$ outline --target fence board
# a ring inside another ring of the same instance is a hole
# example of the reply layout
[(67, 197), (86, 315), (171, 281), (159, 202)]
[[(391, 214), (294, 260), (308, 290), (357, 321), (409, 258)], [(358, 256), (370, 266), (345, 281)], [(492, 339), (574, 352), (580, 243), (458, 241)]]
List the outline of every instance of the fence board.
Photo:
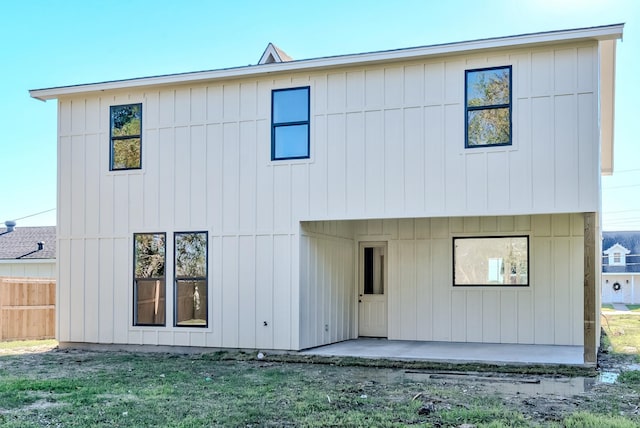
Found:
[(0, 341), (15, 340), (49, 339), (55, 337), (55, 293), (56, 285), (54, 279), (28, 278), (0, 278)]

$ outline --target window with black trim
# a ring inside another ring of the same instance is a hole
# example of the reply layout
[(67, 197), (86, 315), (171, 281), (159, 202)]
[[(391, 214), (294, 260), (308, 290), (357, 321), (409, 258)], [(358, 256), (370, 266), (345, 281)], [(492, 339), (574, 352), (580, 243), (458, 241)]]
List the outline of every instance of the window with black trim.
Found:
[(134, 234), (134, 314), (133, 323), (137, 326), (165, 326), (165, 292), (166, 288), (165, 275), (165, 249), (166, 237), (165, 233), (151, 233), (149, 234)]
[(208, 236), (207, 232), (177, 232), (174, 237), (175, 283), (175, 318), (175, 326), (184, 327), (207, 327), (207, 283), (207, 246)]
[(529, 236), (499, 236), (497, 237), (461, 237), (453, 238), (453, 256), (454, 286), (529, 286)]
[(141, 169), (141, 140), (142, 118), (142, 104), (110, 106), (110, 171), (118, 170)]
[(511, 66), (506, 66), (465, 71), (465, 118), (466, 124), (465, 147), (469, 148), (512, 145), (511, 131), (512, 127), (511, 114)]
[(310, 87), (300, 87), (298, 88), (272, 90), (272, 117), (271, 140), (271, 160), (278, 160), (310, 158), (310, 123), (309, 119), (310, 113)]

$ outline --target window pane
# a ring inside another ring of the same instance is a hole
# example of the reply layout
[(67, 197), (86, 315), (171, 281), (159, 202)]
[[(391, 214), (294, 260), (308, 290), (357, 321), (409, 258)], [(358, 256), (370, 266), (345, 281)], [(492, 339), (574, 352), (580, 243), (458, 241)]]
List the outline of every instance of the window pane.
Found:
[(506, 104), (510, 104), (510, 80), (509, 76), (510, 72), (509, 68), (496, 69), (467, 72), (467, 80), (466, 84), (467, 92), (467, 106), (488, 106)]
[(495, 108), (497, 109), (475, 110), (467, 111), (468, 127), (468, 146), (482, 146), (487, 145), (510, 144), (510, 116), (508, 108)]
[(141, 114), (142, 108), (141, 104), (131, 104), (133, 105), (113, 106), (111, 108), (111, 137), (126, 136), (139, 136), (141, 133)]
[(112, 170), (123, 169), (133, 169), (141, 167), (140, 145), (140, 138), (129, 138), (131, 139), (112, 140), (112, 163), (111, 168)]
[(136, 309), (136, 314), (135, 325), (165, 325), (165, 281), (162, 279), (139, 279), (135, 281)]
[(364, 249), (364, 294), (373, 295), (384, 295), (384, 252), (382, 247), (368, 247)]
[(454, 285), (528, 285), (528, 237), (498, 237), (496, 238), (454, 238)]
[(201, 278), (206, 276), (207, 242), (206, 233), (179, 233), (175, 235), (176, 259), (176, 277), (188, 277), (192, 278), (197, 277)]
[(279, 126), (275, 128), (275, 143), (274, 158), (276, 159), (291, 158), (301, 158), (309, 156), (308, 149), (308, 125)]
[(163, 278), (165, 274), (165, 234), (135, 234), (135, 278)]
[(176, 324), (182, 326), (206, 326), (207, 304), (207, 288), (205, 280), (176, 280), (177, 287), (176, 294)]
[(274, 124), (290, 122), (295, 122), (308, 121), (309, 101), (309, 88), (299, 88), (297, 89), (273, 91), (273, 120)]

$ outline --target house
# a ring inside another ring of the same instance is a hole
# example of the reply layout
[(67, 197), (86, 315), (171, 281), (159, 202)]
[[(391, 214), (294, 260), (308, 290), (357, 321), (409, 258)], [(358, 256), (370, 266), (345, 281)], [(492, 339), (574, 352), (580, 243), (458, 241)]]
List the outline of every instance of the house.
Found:
[(56, 226), (30, 227), (17, 227), (14, 221), (7, 221), (4, 228), (0, 228), (0, 277), (17, 277), (56, 278)]
[(603, 232), (602, 282), (602, 303), (617, 303), (640, 304), (640, 231), (620, 231), (618, 232)]
[(273, 47), (253, 66), (33, 90), (34, 99), (58, 101), (58, 339), (64, 343), (132, 344), (256, 349), (301, 350), (365, 336), (412, 341), (467, 342), (574, 346), (584, 350), (584, 363), (594, 364), (599, 341), (600, 269), (600, 175), (612, 173), (615, 50), (623, 28), (622, 24), (378, 52), (290, 61)]

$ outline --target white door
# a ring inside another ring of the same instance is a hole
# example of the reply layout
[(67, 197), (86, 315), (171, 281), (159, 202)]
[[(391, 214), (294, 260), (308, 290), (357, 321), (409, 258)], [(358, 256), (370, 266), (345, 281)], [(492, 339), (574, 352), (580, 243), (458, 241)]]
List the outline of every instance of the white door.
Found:
[(387, 244), (383, 242), (361, 242), (359, 248), (359, 302), (358, 306), (359, 318), (359, 336), (378, 337), (387, 337), (387, 299), (386, 295), (387, 281)]

